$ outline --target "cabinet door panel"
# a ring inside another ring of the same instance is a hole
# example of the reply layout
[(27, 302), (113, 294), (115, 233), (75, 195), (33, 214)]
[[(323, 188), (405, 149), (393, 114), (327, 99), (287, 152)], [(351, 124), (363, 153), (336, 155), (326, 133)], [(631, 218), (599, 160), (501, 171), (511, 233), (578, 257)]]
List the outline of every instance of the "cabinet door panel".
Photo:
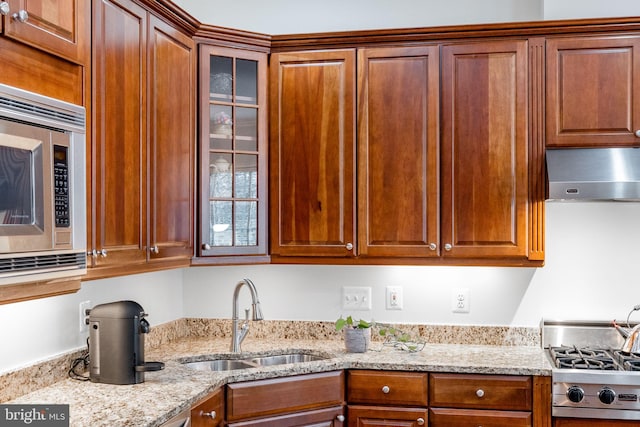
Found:
[(190, 258), (193, 254), (193, 233), (194, 213), (193, 209), (194, 185), (195, 133), (193, 123), (195, 123), (195, 94), (194, 47), (191, 39), (153, 16), (150, 20), (149, 47), (150, 54), (149, 73), (149, 130), (149, 168), (150, 194), (149, 201), (150, 223), (150, 245), (153, 250), (149, 252), (149, 258), (185, 257)]
[(573, 146), (638, 145), (640, 141), (634, 134), (640, 127), (640, 37), (584, 37), (576, 38), (548, 39), (547, 44), (547, 146)]
[(27, 11), (28, 19), (24, 22), (9, 17), (5, 18), (5, 35), (56, 55), (61, 56), (76, 62), (82, 62), (89, 59), (87, 58), (90, 35), (90, 3), (86, 0), (8, 0), (11, 15), (20, 11)]
[(90, 240), (98, 251), (107, 250), (107, 257), (94, 258), (98, 266), (146, 261), (147, 222), (146, 203), (146, 131), (144, 118), (146, 97), (146, 12), (134, 3), (127, 0), (94, 0), (94, 18), (93, 115), (94, 136), (92, 182), (95, 208), (93, 214), (94, 234)]
[(342, 406), (337, 406), (323, 409), (304, 411), (290, 414), (238, 422), (228, 423), (227, 427), (271, 427), (275, 426), (280, 427), (342, 427), (345, 423), (340, 420), (345, 419), (343, 415), (345, 411)]
[(385, 426), (404, 427), (417, 427), (429, 425), (427, 422), (427, 408), (411, 408), (372, 406), (349, 405), (347, 418), (349, 427), (381, 427)]
[(357, 251), (346, 248), (355, 246), (355, 188), (354, 170), (355, 152), (355, 52), (351, 50), (330, 51), (288, 54), (274, 54), (271, 59), (271, 187), (272, 205), (271, 244), (272, 253), (282, 255), (351, 256)]
[(438, 245), (438, 184), (439, 51), (437, 46), (417, 48), (394, 48), (364, 49), (358, 52), (358, 103), (359, 107), (358, 138), (358, 190), (359, 254), (371, 256), (438, 256), (437, 246), (430, 248), (431, 243)]
[(446, 409), (440, 408), (432, 408), (429, 410), (430, 426), (435, 427), (476, 427), (480, 426), (485, 427), (532, 427), (532, 417), (530, 412), (504, 411), (478, 410)]
[(527, 132), (527, 44), (524, 40), (443, 46), (442, 129), (442, 235), (446, 255), (458, 257), (527, 256)]

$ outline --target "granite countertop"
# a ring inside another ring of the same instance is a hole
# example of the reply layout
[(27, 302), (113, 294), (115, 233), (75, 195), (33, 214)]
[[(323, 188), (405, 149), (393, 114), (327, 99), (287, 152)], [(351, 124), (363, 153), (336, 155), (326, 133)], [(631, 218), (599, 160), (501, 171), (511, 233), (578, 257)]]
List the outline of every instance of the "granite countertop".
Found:
[(165, 361), (165, 370), (145, 373), (145, 383), (130, 385), (109, 385), (67, 379), (25, 395), (5, 403), (38, 404), (70, 404), (70, 426), (77, 427), (121, 426), (146, 427), (158, 426), (205, 397), (219, 387), (228, 383), (344, 369), (348, 368), (439, 372), (551, 376), (551, 367), (542, 348), (531, 346), (504, 346), (429, 344), (420, 352), (410, 353), (384, 346), (379, 342), (372, 342), (369, 352), (358, 354), (345, 353), (342, 340), (248, 339), (243, 343), (243, 353), (250, 355), (284, 354), (297, 351), (325, 355), (326, 360), (222, 372), (197, 371), (183, 366), (180, 362), (202, 360), (212, 356), (229, 355), (229, 340), (220, 338), (195, 338), (181, 339), (146, 352), (146, 361)]

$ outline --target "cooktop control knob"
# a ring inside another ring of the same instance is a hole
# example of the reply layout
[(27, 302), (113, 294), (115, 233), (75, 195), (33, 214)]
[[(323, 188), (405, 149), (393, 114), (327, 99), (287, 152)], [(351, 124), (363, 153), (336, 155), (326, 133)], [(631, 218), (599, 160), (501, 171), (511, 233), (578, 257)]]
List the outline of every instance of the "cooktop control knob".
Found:
[(581, 387), (577, 386), (574, 385), (569, 387), (566, 392), (567, 397), (571, 402), (578, 403), (582, 401), (584, 397), (584, 391)]
[(601, 402), (605, 404), (610, 404), (614, 402), (616, 395), (615, 391), (608, 387), (604, 387), (598, 392), (598, 396)]

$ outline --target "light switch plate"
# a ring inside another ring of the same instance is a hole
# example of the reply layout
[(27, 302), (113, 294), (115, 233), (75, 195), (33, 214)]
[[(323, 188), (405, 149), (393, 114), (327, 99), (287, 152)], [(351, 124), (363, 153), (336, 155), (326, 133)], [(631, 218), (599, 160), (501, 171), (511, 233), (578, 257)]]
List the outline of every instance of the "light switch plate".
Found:
[(372, 292), (372, 287), (366, 287), (344, 286), (342, 289), (342, 308), (345, 310), (372, 310), (371, 296)]

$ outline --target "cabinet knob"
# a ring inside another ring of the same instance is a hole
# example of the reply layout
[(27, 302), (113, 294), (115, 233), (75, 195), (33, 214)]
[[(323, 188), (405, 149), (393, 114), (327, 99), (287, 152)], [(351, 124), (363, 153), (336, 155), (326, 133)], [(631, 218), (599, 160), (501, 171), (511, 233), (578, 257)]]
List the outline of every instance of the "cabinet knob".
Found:
[(211, 248), (211, 246), (207, 243), (203, 243), (205, 244), (201, 244), (203, 245), (201, 246), (203, 250), (210, 250)]
[(18, 12), (13, 14), (12, 17), (13, 19), (18, 21), (22, 23), (27, 22), (27, 21), (29, 17), (28, 12), (25, 10), (19, 10)]
[(416, 420), (417, 424), (421, 426), (425, 424), (425, 420), (423, 418), (419, 418)]
[(5, 16), (9, 14), (10, 10), (10, 5), (6, 2), (2, 1), (4, 2), (0, 2), (0, 14)]
[(200, 411), (200, 416), (203, 417), (208, 417), (212, 419), (215, 419), (217, 415), (215, 411), (208, 412)]
[(337, 415), (336, 419), (340, 422), (344, 422), (345, 420), (345, 419), (344, 415), (340, 414), (341, 415)]
[(353, 244), (351, 243), (347, 243), (345, 246), (347, 250), (351, 251), (353, 248)]
[(639, 138), (640, 138), (640, 129), (635, 131), (635, 136)]
[(381, 390), (384, 394), (388, 394), (390, 391), (390, 390), (389, 386), (385, 386), (387, 385), (383, 386)]
[(159, 253), (159, 249), (157, 245), (155, 245), (149, 248), (149, 249), (151, 253), (157, 254)]
[(432, 250), (432, 251), (437, 249), (437, 244), (435, 243), (430, 243), (429, 245), (429, 249)]
[(445, 251), (451, 251), (452, 247), (452, 245), (448, 243), (447, 242), (444, 246)]
[(93, 250), (87, 252), (87, 256), (90, 256), (95, 258), (96, 256), (97, 258), (97, 250), (93, 249)]
[(476, 392), (476, 396), (480, 398), (482, 398), (485, 394), (484, 390), (480, 389), (479, 388)]
[(102, 249), (99, 253), (102, 257), (107, 257), (108, 251), (106, 249)]

